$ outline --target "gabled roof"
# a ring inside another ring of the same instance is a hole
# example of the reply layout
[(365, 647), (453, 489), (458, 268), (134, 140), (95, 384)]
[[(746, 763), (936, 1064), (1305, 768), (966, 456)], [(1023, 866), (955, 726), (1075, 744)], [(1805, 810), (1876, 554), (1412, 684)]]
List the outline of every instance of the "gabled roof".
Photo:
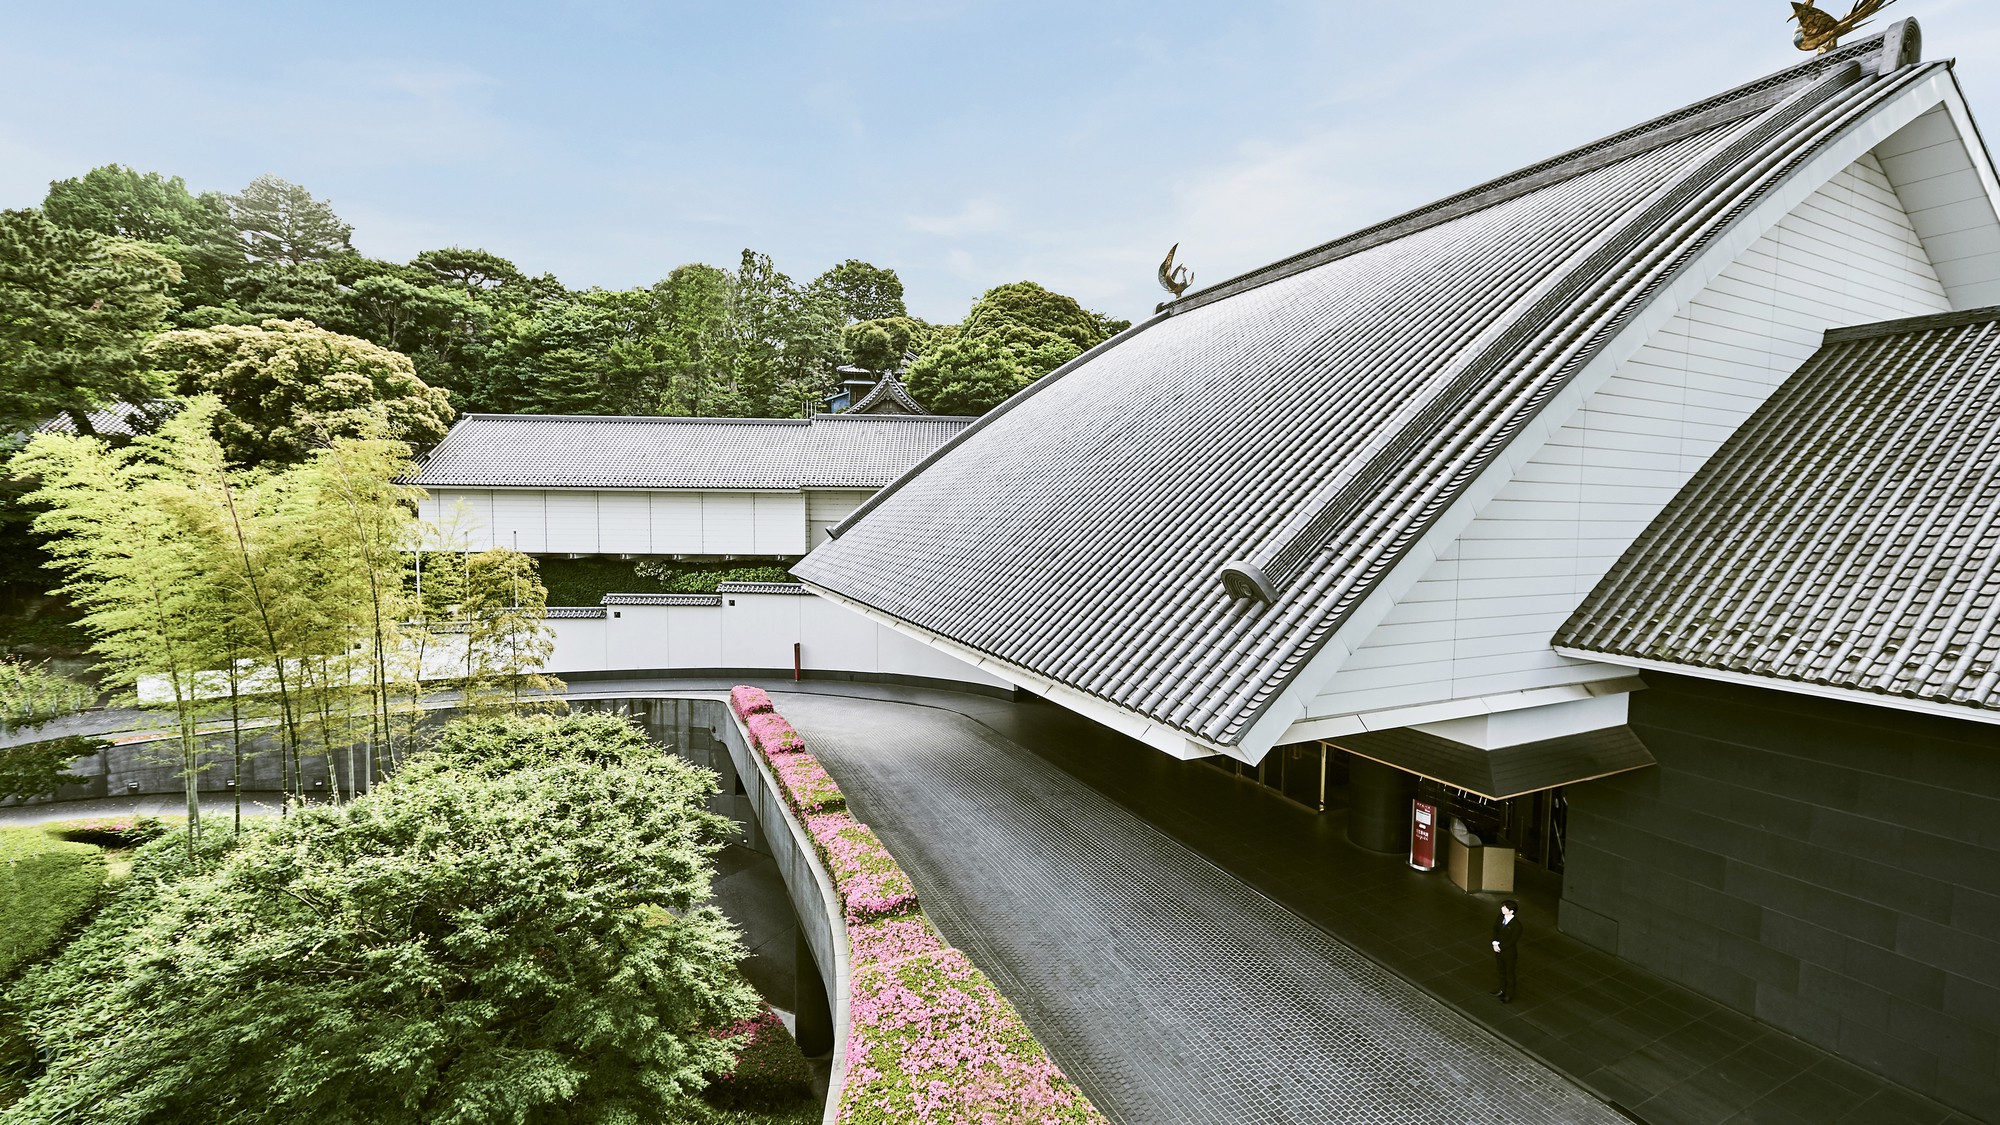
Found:
[(873, 489), (888, 484), (969, 425), (971, 418), (895, 415), (820, 415), (808, 420), (506, 415), (465, 415), (423, 460), (412, 482), (420, 487), (779, 490), (810, 488)]
[(886, 372), (865, 396), (849, 408), (847, 414), (905, 414), (924, 415), (930, 413), (913, 399), (894, 372)]
[[(1062, 691), (1200, 747), (1231, 748), (1435, 520), (1584, 365), (1742, 213), (1830, 141), (1942, 65), (1906, 65), (1907, 25), (1184, 299), (1034, 384), (858, 511), (793, 571), (816, 589), (1041, 690)], [(1235, 592), (1266, 590), (1269, 601), (1230, 595), (1223, 573), (1237, 562)]]
[(1719, 449), (1622, 557), (1555, 637), (1562, 650), (1736, 674), (1983, 711), (2000, 713), (2000, 307), (1829, 331), (1820, 350)]

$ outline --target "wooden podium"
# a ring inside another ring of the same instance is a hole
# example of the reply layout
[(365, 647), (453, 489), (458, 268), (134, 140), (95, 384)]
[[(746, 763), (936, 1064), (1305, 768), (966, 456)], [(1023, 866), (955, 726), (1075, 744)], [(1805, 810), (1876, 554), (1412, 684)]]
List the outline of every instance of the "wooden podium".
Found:
[(1448, 875), (1452, 883), (1468, 893), (1489, 892), (1511, 892), (1514, 888), (1515, 849), (1489, 846), (1468, 847), (1454, 836), (1449, 838)]

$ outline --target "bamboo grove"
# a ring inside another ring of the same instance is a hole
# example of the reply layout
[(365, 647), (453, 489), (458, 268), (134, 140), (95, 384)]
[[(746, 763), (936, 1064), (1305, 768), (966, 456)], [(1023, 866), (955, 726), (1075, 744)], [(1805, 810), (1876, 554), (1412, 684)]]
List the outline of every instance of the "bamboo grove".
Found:
[(200, 775), (227, 762), (241, 828), (241, 779), (248, 754), (276, 754), (285, 802), (305, 801), (320, 784), (334, 801), (369, 787), (418, 746), (427, 707), (441, 703), (472, 713), (533, 702), (555, 682), (536, 673), (553, 646), (533, 560), (505, 549), (469, 555), (454, 549), (452, 530), (425, 525), (415, 515), (419, 491), (399, 482), (409, 471), (409, 445), (385, 436), (333, 437), (298, 464), (244, 470), (231, 465), (214, 435), (215, 397), (194, 397), (156, 431), (117, 448), (97, 437), (43, 433), (12, 460), (12, 473), (36, 482), (28, 501), (47, 509), (36, 520), (69, 596), (80, 607), (107, 685), (172, 715), (173, 760), (185, 790), (190, 850), (201, 830)]

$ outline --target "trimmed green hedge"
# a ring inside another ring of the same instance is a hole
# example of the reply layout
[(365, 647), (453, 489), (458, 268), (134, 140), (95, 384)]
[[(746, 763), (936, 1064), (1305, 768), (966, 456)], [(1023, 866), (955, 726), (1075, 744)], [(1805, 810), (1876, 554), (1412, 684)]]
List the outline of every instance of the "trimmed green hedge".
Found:
[(68, 931), (90, 914), (105, 890), (107, 866), (101, 850), (91, 844), (61, 839), (42, 826), (0, 828), (0, 980), (10, 979), (24, 966), (45, 957)]
[(713, 593), (721, 581), (790, 582), (789, 559), (764, 564), (733, 566), (719, 562), (661, 560), (644, 562), (649, 574), (639, 574), (640, 561), (600, 557), (572, 559), (542, 557), (537, 560), (539, 577), (548, 591), (548, 606), (595, 606), (606, 593)]

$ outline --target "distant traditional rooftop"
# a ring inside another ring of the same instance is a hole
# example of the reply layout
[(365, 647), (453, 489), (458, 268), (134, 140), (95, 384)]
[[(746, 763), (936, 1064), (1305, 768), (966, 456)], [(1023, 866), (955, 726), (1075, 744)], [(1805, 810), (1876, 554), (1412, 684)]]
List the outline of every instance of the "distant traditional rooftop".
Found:
[(741, 490), (874, 489), (890, 483), (969, 425), (972, 419), (926, 415), (870, 414), (819, 415), (809, 420), (506, 415), (474, 415), (462, 417), (442, 442), (423, 458), (413, 483), (421, 487)]

